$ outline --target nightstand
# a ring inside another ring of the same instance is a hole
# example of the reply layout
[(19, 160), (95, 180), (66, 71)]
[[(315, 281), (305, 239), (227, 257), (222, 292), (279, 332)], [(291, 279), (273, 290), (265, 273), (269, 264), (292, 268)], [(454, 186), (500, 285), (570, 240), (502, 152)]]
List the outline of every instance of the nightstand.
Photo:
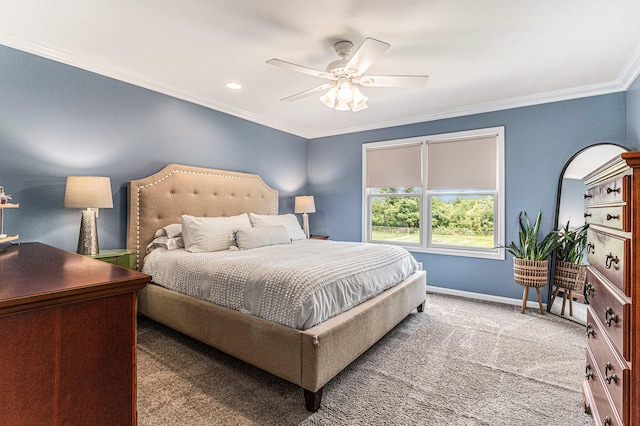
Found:
[(112, 249), (110, 250), (100, 250), (99, 254), (93, 255), (87, 255), (89, 257), (122, 267), (135, 270), (135, 255), (134, 251), (125, 249)]
[(322, 236), (324, 235), (314, 236), (313, 235), (309, 237), (309, 239), (324, 240), (330, 239), (329, 238), (329, 236)]

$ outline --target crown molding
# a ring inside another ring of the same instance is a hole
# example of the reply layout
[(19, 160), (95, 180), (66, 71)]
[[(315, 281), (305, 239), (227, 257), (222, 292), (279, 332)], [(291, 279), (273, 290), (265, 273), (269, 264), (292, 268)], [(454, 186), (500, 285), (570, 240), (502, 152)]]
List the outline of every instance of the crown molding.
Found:
[(181, 91), (160, 82), (139, 74), (117, 67), (110, 66), (34, 40), (0, 30), (0, 44), (108, 77), (199, 105), (246, 120), (307, 139), (312, 139), (373, 130), (491, 112), (607, 94), (626, 91), (640, 75), (640, 43), (636, 48), (614, 82), (585, 86), (492, 102), (468, 106), (396, 119), (369, 125), (333, 129), (317, 132), (289, 126), (281, 122), (221, 103), (215, 103)]
[(626, 90), (623, 85), (617, 82), (586, 86), (516, 98), (468, 106), (421, 115), (407, 117), (369, 125), (338, 129), (325, 132), (317, 132), (307, 136), (311, 139), (332, 136), (343, 134), (367, 131), (411, 124), (485, 113), (530, 106), (594, 96), (621, 92)]
[(624, 88), (625, 92), (633, 84), (640, 74), (640, 44), (639, 42), (631, 56), (619, 74), (617, 80)]
[(278, 130), (305, 138), (305, 130), (287, 126), (279, 122), (257, 115), (245, 110), (237, 108), (221, 103), (214, 103), (181, 91), (165, 84), (137, 73), (117, 67), (107, 65), (40, 42), (0, 30), (0, 44), (71, 66), (150, 90), (221, 112)]

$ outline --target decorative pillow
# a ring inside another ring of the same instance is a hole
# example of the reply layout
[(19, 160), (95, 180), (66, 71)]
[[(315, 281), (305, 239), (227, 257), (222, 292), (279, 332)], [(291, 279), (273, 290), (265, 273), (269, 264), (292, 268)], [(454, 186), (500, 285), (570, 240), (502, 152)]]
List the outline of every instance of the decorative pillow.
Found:
[(177, 224), (171, 224), (164, 227), (155, 232), (154, 238), (163, 237), (173, 238), (181, 236), (182, 232), (182, 224), (181, 223)]
[(235, 233), (237, 245), (240, 250), (244, 250), (266, 246), (284, 244), (290, 244), (291, 240), (285, 226), (280, 225), (276, 226), (253, 228), (238, 228)]
[(258, 227), (276, 226), (280, 225), (285, 227), (292, 241), (306, 239), (305, 234), (294, 214), (272, 215), (262, 215), (251, 213), (249, 215), (253, 227), (260, 228)]
[(184, 248), (184, 242), (182, 236), (171, 238), (165, 236), (161, 236), (155, 238), (146, 248), (146, 254), (150, 253), (154, 249), (160, 247), (166, 248), (167, 250), (171, 250), (175, 249)]
[(182, 234), (186, 250), (190, 252), (206, 252), (226, 250), (235, 245), (234, 236), (234, 230), (244, 227), (252, 227), (247, 214), (243, 214), (229, 217), (196, 217), (188, 215), (182, 215)]

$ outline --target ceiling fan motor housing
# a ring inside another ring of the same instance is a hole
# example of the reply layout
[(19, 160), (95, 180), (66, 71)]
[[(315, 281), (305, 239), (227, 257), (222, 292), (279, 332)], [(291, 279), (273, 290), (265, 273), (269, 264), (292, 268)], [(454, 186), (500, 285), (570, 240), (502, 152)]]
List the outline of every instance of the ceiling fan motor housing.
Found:
[(348, 58), (351, 54), (353, 49), (353, 43), (349, 41), (340, 41), (334, 44), (334, 48), (336, 52), (340, 57), (344, 59)]
[(326, 66), (326, 71), (335, 77), (346, 76), (350, 73), (344, 68), (348, 62), (353, 50), (353, 43), (349, 41), (340, 41), (334, 44), (334, 49), (341, 59), (333, 61)]

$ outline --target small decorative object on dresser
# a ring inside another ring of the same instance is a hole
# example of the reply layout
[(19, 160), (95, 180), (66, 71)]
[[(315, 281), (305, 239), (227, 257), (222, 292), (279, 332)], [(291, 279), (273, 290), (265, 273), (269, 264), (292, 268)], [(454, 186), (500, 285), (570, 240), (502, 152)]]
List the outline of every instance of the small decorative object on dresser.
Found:
[(0, 186), (0, 204), (7, 204), (8, 200), (10, 200), (12, 197), (9, 195), (5, 194), (4, 187), (2, 186)]
[(590, 301), (587, 313), (587, 324), (586, 335), (588, 343), (586, 356), (585, 379), (583, 383), (583, 405), (586, 412), (592, 414), (597, 425), (640, 426), (640, 219), (640, 152), (624, 152), (583, 178), (588, 188), (585, 196), (587, 212), (585, 216), (590, 226), (587, 235), (587, 254), (588, 264), (585, 291)]
[(7, 201), (11, 199), (10, 195), (5, 194), (3, 186), (0, 186), (0, 244), (5, 243), (11, 243), (18, 239), (18, 235), (10, 235), (4, 234), (3, 225), (3, 219), (4, 209), (19, 208), (19, 204), (11, 204)]

